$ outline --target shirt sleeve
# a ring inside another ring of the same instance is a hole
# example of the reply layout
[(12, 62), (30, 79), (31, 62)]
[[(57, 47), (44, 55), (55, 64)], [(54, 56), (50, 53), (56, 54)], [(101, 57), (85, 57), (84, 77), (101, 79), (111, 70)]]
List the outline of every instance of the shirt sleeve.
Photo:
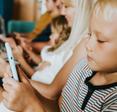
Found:
[(111, 103), (113, 104), (108, 105), (108, 107), (104, 110), (101, 112), (117, 112), (117, 101), (115, 102)]
[(28, 34), (28, 38), (32, 39), (36, 38), (36, 36), (40, 34), (47, 26), (49, 23), (50, 25), (50, 23), (52, 19), (52, 18), (49, 12), (46, 13), (40, 17), (40, 18), (36, 24), (36, 26), (32, 32)]
[(116, 91), (112, 93), (106, 101), (101, 112), (117, 112), (117, 91)]

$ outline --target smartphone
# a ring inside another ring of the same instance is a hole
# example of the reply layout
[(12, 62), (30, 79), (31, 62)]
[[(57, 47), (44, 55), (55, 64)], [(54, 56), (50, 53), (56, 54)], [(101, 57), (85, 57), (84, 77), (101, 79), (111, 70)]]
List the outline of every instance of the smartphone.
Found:
[(10, 66), (12, 74), (12, 76), (15, 80), (19, 81), (18, 73), (17, 72), (16, 65), (13, 55), (11, 45), (10, 47), (9, 43), (6, 42), (5, 45), (6, 50), (8, 59)]

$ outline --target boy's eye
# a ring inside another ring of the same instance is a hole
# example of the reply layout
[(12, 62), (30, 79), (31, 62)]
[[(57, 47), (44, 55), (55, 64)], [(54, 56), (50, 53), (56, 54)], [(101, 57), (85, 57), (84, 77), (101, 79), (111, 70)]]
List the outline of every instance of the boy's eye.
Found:
[(69, 8), (69, 6), (68, 5), (64, 5), (65, 8)]
[(98, 43), (104, 43), (106, 41), (97, 40)]
[(65, 6), (65, 8), (68, 8), (68, 6)]

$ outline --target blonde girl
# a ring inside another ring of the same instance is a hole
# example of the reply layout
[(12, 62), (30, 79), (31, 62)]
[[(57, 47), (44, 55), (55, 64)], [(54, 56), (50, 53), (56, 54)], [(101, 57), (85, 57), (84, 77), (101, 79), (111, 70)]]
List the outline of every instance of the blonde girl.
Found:
[[(15, 57), (19, 62), (28, 75), (28, 76), (32, 78), (32, 80), (36, 80), (45, 83), (50, 84), (53, 80), (56, 75), (62, 67), (66, 61), (71, 55), (72, 53), (70, 52), (66, 58), (66, 60), (63, 60), (64, 56), (65, 53), (66, 55), (66, 51), (63, 50), (63, 51), (59, 53), (55, 53), (56, 50), (67, 40), (68, 40), (70, 33), (70, 28), (66, 19), (64, 16), (58, 16), (53, 19), (51, 24), (52, 24), (51, 30), (52, 28), (52, 33), (50, 37), (50, 45), (48, 46), (46, 46), (42, 49), (40, 57), (42, 58), (37, 58), (40, 56), (36, 56), (29, 48), (23, 47), (25, 50), (30, 56), (38, 65), (39, 66), (34, 69), (32, 68), (26, 62), (23, 57), (21, 51), (22, 48), (20, 47), (18, 47), (14, 49), (14, 55)], [(21, 52), (19, 52), (20, 50)]]

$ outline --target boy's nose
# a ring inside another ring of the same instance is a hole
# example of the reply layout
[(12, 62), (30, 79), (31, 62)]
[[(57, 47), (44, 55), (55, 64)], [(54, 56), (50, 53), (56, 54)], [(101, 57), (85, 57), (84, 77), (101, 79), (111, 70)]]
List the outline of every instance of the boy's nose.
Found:
[(93, 52), (94, 46), (95, 43), (94, 38), (91, 37), (87, 40), (86, 45), (86, 50), (89, 52)]

